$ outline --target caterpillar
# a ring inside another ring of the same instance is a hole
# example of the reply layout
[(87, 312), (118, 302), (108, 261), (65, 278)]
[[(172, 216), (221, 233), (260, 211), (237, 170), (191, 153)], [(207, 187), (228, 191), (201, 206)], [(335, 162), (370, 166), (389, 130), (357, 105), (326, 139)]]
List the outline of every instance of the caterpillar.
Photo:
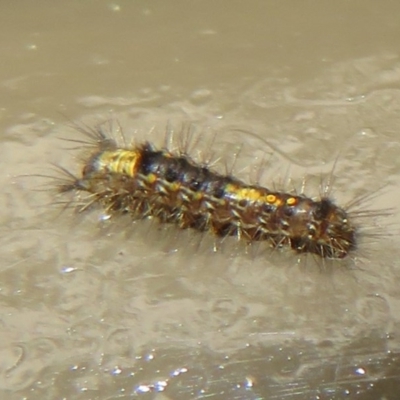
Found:
[(190, 228), (202, 232), (210, 232), (217, 237), (222, 238), (232, 236), (247, 243), (264, 241), (274, 248), (288, 247), (299, 253), (311, 253), (326, 259), (343, 259), (357, 247), (358, 231), (346, 209), (338, 206), (327, 195), (315, 200), (300, 193), (295, 195), (256, 185), (249, 184), (231, 175), (218, 173), (206, 164), (198, 164), (185, 151), (175, 152), (164, 147), (158, 148), (146, 140), (142, 144), (119, 146), (98, 127), (89, 133), (96, 142), (96, 148), (84, 158), (80, 175), (76, 176), (66, 171), (69, 177), (68, 181), (59, 185), (58, 191), (61, 195), (70, 192), (78, 195), (87, 194), (85, 202), (78, 211), (83, 211), (95, 204), (99, 205), (110, 215), (118, 213), (129, 214), (135, 219), (153, 218), (162, 223), (173, 224), (182, 229)]

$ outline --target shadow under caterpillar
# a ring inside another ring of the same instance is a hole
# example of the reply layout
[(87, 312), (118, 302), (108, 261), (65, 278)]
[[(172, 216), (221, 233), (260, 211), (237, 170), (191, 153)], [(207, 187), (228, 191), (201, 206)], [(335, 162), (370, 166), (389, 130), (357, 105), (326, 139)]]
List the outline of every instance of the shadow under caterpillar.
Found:
[(190, 228), (203, 232), (208, 231), (218, 237), (233, 236), (248, 243), (266, 241), (274, 248), (289, 247), (298, 253), (311, 253), (327, 259), (343, 259), (358, 246), (358, 230), (347, 210), (338, 206), (326, 196), (316, 200), (301, 194), (295, 195), (279, 191), (274, 191), (259, 185), (250, 185), (228, 174), (224, 175), (214, 171), (207, 165), (197, 163), (185, 152), (173, 152), (165, 148), (159, 149), (148, 142), (130, 146), (118, 146), (116, 141), (107, 136), (102, 128), (99, 126), (85, 133), (95, 140), (96, 148), (84, 159), (80, 176), (76, 177), (65, 171), (68, 176), (67, 181), (58, 186), (59, 193), (73, 192), (77, 194), (88, 194), (79, 210), (83, 211), (95, 204), (100, 205), (108, 214), (127, 213), (136, 219), (152, 218), (164, 223), (171, 223), (183, 229)]

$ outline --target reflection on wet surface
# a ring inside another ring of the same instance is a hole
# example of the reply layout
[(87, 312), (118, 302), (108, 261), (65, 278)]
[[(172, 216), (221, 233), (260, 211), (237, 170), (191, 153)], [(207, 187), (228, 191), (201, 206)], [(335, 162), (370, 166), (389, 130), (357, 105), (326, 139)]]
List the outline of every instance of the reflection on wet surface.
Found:
[[(94, 359), (76, 356), (66, 362), (60, 360), (57, 342), (48, 339), (36, 340), (14, 350), (14, 357), (24, 358), (23, 362), (9, 369), (6, 376), (2, 377), (3, 387), (19, 391), (20, 395), (34, 396), (38, 398), (60, 398), (67, 392), (72, 392), (71, 397), (79, 399), (106, 398), (168, 398), (175, 399), (204, 398), (257, 399), (261, 398), (284, 399), (316, 398), (320, 399), (343, 398), (347, 396), (360, 396), (364, 399), (394, 398), (399, 389), (400, 353), (386, 354), (383, 340), (376, 338), (363, 338), (344, 347), (339, 353), (335, 351), (333, 343), (328, 341), (314, 344), (298, 340), (276, 346), (247, 346), (231, 355), (218, 354), (203, 347), (171, 346), (166, 350), (155, 347), (144, 353), (132, 354), (129, 349), (130, 334), (119, 330), (111, 334), (106, 340), (105, 352)], [(122, 366), (115, 359), (129, 354), (131, 360), (130, 365)]]
[[(289, 399), (397, 399), (400, 388), (399, 251), (395, 243), (400, 223), (396, 197), (399, 185), (400, 65), (398, 53), (400, 3), (392, 1), (338, 1), (318, 5), (311, 1), (274, 3), (254, 0), (243, 2), (150, 2), (69, 1), (67, 6), (44, 0), (0, 6), (6, 22), (0, 27), (3, 64), (0, 74), (1, 158), (4, 166), (1, 181), (2, 260), (0, 264), (0, 394), (6, 399)], [(191, 123), (202, 139), (192, 153), (200, 158), (210, 149), (220, 171), (235, 163), (234, 174), (247, 181), (262, 171), (262, 184), (300, 190), (305, 180), (306, 193), (319, 196), (320, 182), (334, 176), (332, 195), (339, 205), (366, 195), (365, 208), (383, 210), (394, 207), (389, 217), (365, 218), (364, 236), (354, 264), (335, 264), (323, 271), (314, 259), (298, 259), (289, 252), (271, 253), (260, 247), (250, 254), (230, 240), (216, 253), (212, 252), (213, 240), (144, 222), (102, 221), (100, 211), (76, 216), (55, 198), (51, 189), (53, 181), (38, 175), (57, 176), (56, 164), (78, 173), (82, 147), (59, 138), (82, 139), (82, 134), (71, 128), (68, 119), (90, 126), (99, 121), (118, 120), (128, 136), (163, 144), (167, 125), (179, 134), (180, 127)]]

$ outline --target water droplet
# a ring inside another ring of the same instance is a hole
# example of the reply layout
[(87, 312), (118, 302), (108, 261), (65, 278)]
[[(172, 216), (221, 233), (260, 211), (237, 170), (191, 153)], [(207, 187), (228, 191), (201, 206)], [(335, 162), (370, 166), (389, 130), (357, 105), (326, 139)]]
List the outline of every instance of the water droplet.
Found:
[(107, 214), (103, 214), (99, 216), (99, 220), (100, 222), (104, 222), (109, 220), (111, 219), (111, 215)]
[(365, 369), (360, 367), (361, 368), (357, 368), (355, 372), (360, 375), (365, 375), (366, 372)]
[(155, 358), (154, 354), (151, 353), (147, 355), (146, 354), (145, 359), (148, 361), (150, 361), (154, 359)]
[(151, 391), (151, 388), (147, 385), (139, 385), (136, 389), (135, 391), (139, 393), (147, 393)]
[(61, 269), (61, 273), (64, 274), (66, 274), (74, 271), (78, 268), (76, 268), (69, 266), (63, 266)]
[(171, 377), (172, 375), (173, 377), (178, 376), (183, 373), (185, 373), (189, 370), (187, 368), (183, 367), (184, 368), (179, 368), (175, 370), (171, 373)]
[(115, 376), (120, 374), (122, 373), (122, 369), (117, 366), (115, 366), (113, 370), (112, 369), (111, 374)]
[(252, 388), (254, 385), (254, 379), (251, 377), (246, 377), (245, 380), (246, 378), (245, 387), (248, 388)]
[(156, 391), (160, 392), (165, 390), (168, 384), (168, 382), (166, 381), (159, 381), (155, 383), (154, 387)]

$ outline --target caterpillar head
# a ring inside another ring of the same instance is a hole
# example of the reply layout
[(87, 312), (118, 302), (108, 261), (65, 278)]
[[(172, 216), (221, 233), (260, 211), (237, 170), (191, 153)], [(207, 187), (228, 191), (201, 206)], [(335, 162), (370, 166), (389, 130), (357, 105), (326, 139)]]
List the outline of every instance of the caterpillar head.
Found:
[(296, 219), (298, 230), (301, 234), (294, 234), (291, 239), (291, 247), (299, 252), (310, 252), (319, 255), (324, 258), (339, 259), (346, 257), (356, 246), (356, 229), (351, 222), (347, 213), (344, 209), (337, 206), (329, 199), (325, 198), (318, 201), (313, 201), (309, 199), (300, 202), (292, 218)]

